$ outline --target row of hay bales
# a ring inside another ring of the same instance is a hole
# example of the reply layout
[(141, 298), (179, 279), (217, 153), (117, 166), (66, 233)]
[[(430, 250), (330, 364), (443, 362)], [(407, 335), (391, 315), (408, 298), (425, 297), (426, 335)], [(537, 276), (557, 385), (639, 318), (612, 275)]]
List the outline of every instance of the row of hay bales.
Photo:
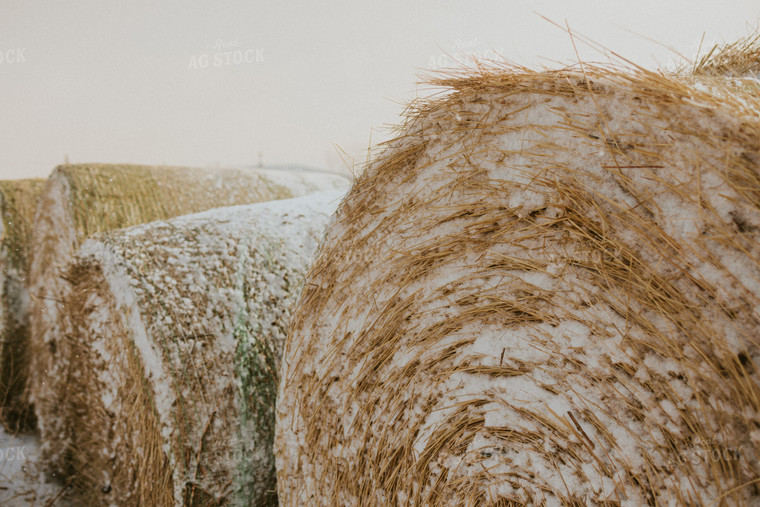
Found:
[[(448, 93), (415, 105), (403, 130), (365, 170), (328, 223), (339, 194), (323, 194), (170, 218), (196, 210), (179, 208), (225, 185), (158, 184), (129, 197), (135, 182), (80, 186), (58, 171), (39, 203), (33, 242), (29, 392), (50, 462), (88, 505), (684, 505), (757, 504), (760, 495), (760, 92), (741, 44), (706, 60), (687, 76), (587, 66), (559, 71), (479, 68), (435, 80)], [(308, 261), (327, 223), (327, 231), (311, 268)], [(208, 208), (219, 206), (223, 192), (210, 198)]]
[[(29, 315), (31, 304), (40, 316), (33, 336), (44, 335), (56, 317), (56, 307), (51, 298), (58, 288), (56, 274), (84, 239), (96, 233), (221, 206), (293, 197), (347, 184), (343, 176), (313, 172), (288, 172), (272, 170), (205, 169), (101, 164), (59, 166), (47, 181), (40, 179), (0, 181), (0, 203), (2, 242), (0, 251), (2, 298), (0, 309), (0, 404), (3, 408), (2, 422), (11, 430), (27, 429), (34, 424), (33, 414), (29, 409), (25, 393), (25, 373), (28, 367), (30, 326)], [(29, 291), (31, 284), (36, 297), (30, 300)]]
[(357, 179), (329, 226), (294, 313), (284, 355), (277, 409), (276, 454), (280, 500), (283, 505), (623, 505), (759, 505), (760, 497), (760, 86), (742, 55), (704, 61), (691, 75), (678, 76), (583, 65), (572, 69), (536, 72), (514, 68), (470, 70), (435, 80), (447, 93), (416, 105), (403, 130)]
[[(43, 455), (52, 473), (74, 488), (77, 501), (89, 505), (203, 505), (216, 502), (236, 504), (272, 504), (274, 499), (273, 418), (279, 356), (292, 304), (321, 231), (349, 181), (344, 176), (310, 171), (202, 169), (88, 164), (57, 167), (47, 181), (4, 182), (2, 187), (3, 237), (3, 334), (0, 373), (4, 395), (3, 422), (10, 429), (27, 429), (36, 423), (42, 437)], [(204, 215), (186, 214), (211, 209)]]

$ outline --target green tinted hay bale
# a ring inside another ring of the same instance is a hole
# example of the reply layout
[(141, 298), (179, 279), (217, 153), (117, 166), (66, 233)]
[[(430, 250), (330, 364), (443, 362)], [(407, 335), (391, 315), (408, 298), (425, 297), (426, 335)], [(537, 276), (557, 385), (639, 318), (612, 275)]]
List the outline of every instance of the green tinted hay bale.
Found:
[(0, 286), (2, 293), (0, 300), (0, 404), (2, 408), (2, 423), (12, 431), (27, 429), (33, 423), (31, 410), (25, 402), (23, 395), (25, 366), (28, 358), (26, 348), (29, 330), (28, 308), (29, 304), (28, 280), (32, 226), (36, 204), (44, 183), (41, 179), (0, 181), (0, 206), (2, 242), (0, 249), (0, 263), (2, 267), (0, 274)]
[(435, 81), (449, 90), (440, 98), (418, 104), (402, 132), (358, 179), (331, 222), (296, 309), (284, 354), (278, 403), (276, 449), (280, 502), (285, 505), (756, 505), (760, 497), (760, 100), (732, 85), (698, 86), (661, 74), (586, 67), (577, 71), (480, 70)]
[[(59, 312), (58, 297), (66, 284), (58, 275), (82, 242), (93, 234), (218, 207), (293, 197), (315, 191), (345, 187), (349, 181), (341, 176), (327, 173), (253, 169), (208, 169), (122, 165), (90, 165), (59, 166), (51, 175), (41, 196), (34, 228), (30, 283), (32, 298), (30, 309), (31, 339), (29, 346), (31, 352), (30, 377), (29, 393), (41, 392), (41, 386), (60, 376), (55, 358), (58, 345), (54, 337), (60, 335), (55, 328)], [(60, 428), (47, 428), (40, 422), (42, 435), (59, 434)]]
[(327, 221), (342, 194), (333, 192), (274, 202), (219, 209), (99, 235), (85, 243), (64, 274), (67, 287), (56, 295), (62, 304), (57, 331), (55, 356), (45, 359), (56, 363), (58, 374), (43, 385), (35, 383), (34, 396), (44, 443), (58, 470), (80, 494), (85, 505), (277, 505), (273, 451), (274, 409), (280, 359), (292, 307), (301, 289), (302, 280)]

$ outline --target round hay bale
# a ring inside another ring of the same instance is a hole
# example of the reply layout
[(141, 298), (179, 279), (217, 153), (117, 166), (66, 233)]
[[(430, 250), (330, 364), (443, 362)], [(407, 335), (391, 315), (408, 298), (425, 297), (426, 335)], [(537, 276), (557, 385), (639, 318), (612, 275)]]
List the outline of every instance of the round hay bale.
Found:
[(30, 429), (34, 424), (33, 413), (24, 399), (24, 376), (28, 359), (26, 347), (28, 342), (29, 324), (28, 310), (29, 302), (28, 280), (32, 226), (36, 204), (44, 183), (43, 179), (0, 180), (0, 232), (2, 239), (0, 246), (0, 322), (0, 405), (3, 411), (0, 421), (9, 430), (13, 432)]
[(53, 340), (55, 351), (42, 351), (45, 362), (56, 364), (57, 375), (32, 385), (45, 451), (87, 505), (277, 505), (273, 451), (275, 402), (281, 353), (292, 308), (325, 225), (342, 195), (331, 191), (288, 200), (219, 209), (99, 235), (85, 242), (63, 275), (67, 287), (56, 295), (62, 306)]
[(733, 87), (697, 87), (663, 74), (583, 66), (579, 71), (482, 70), (433, 82), (449, 88), (441, 97), (417, 105), (401, 133), (360, 176), (332, 220), (295, 311), (283, 359), (277, 413), (276, 453), (280, 499), (283, 505), (559, 505), (756, 504), (760, 499), (760, 390), (758, 384), (760, 317), (760, 99)]
[[(341, 176), (327, 173), (253, 169), (208, 169), (122, 165), (90, 165), (60, 165), (51, 175), (40, 198), (32, 241), (34, 254), (30, 269), (30, 289), (32, 296), (30, 311), (31, 336), (29, 345), (31, 360), (28, 390), (34, 404), (34, 393), (44, 392), (43, 386), (60, 375), (55, 359), (57, 346), (54, 338), (61, 333), (55, 328), (60, 310), (57, 298), (65, 288), (65, 282), (59, 275), (82, 242), (93, 234), (220, 207), (295, 197), (318, 190), (328, 190), (347, 187), (349, 181)], [(49, 429), (42, 426), (42, 435), (59, 433), (58, 429)]]

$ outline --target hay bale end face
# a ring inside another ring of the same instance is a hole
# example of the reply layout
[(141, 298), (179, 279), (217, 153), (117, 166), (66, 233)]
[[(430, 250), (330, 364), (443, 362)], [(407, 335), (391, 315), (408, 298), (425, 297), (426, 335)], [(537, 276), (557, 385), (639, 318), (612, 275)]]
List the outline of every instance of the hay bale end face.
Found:
[(29, 328), (29, 319), (28, 315), (29, 299), (28, 281), (32, 227), (36, 205), (45, 180), (37, 179), (0, 181), (0, 206), (2, 241), (0, 249), (0, 286), (2, 293), (0, 300), (0, 404), (2, 408), (2, 424), (11, 431), (25, 430), (33, 426), (33, 414), (23, 396), (28, 355), (27, 349)]
[(56, 351), (46, 351), (44, 360), (57, 363), (58, 375), (35, 385), (34, 398), (49, 455), (60, 457), (55, 463), (88, 505), (277, 505), (273, 449), (275, 400), (281, 352), (291, 312), (309, 264), (328, 220), (342, 194), (331, 192), (287, 200), (221, 209), (116, 231), (87, 240), (64, 274), (66, 289), (56, 295), (62, 305), (54, 339)]
[[(67, 287), (60, 274), (83, 241), (94, 234), (219, 207), (295, 197), (318, 190), (346, 188), (348, 179), (333, 174), (313, 172), (291, 172), (261, 169), (209, 169), (120, 165), (87, 164), (59, 166), (51, 175), (40, 198), (32, 241), (34, 254), (30, 269), (30, 290), (33, 297), (30, 307), (31, 340), (29, 346), (31, 356), (29, 393), (33, 404), (45, 404), (47, 400), (34, 398), (44, 384), (51, 382), (60, 375), (56, 359), (58, 343), (54, 339), (61, 334), (56, 328), (60, 310), (57, 298)], [(40, 421), (40, 430), (46, 443), (45, 435), (60, 433), (60, 428), (48, 428)]]
[(420, 104), (403, 131), (357, 181), (331, 223), (295, 311), (284, 357), (277, 412), (276, 452), (280, 501), (285, 505), (514, 505), (618, 503), (751, 504), (760, 500), (760, 391), (758, 387), (760, 302), (760, 100), (731, 85), (694, 86), (680, 79), (642, 71), (630, 73), (586, 66), (581, 71), (485, 71), (436, 81), (450, 90), (444, 97)]

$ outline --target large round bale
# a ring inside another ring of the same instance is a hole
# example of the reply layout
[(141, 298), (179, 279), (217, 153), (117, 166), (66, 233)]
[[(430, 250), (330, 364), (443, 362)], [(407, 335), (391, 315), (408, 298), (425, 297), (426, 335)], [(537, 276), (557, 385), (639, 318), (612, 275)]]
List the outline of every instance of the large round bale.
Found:
[(0, 245), (0, 404), (2, 411), (0, 421), (8, 429), (14, 432), (32, 427), (32, 413), (23, 398), (24, 375), (28, 358), (26, 347), (28, 342), (29, 324), (28, 310), (29, 302), (28, 280), (32, 226), (36, 204), (44, 183), (43, 179), (0, 180), (0, 233), (2, 237)]
[(280, 500), (283, 505), (682, 505), (756, 504), (760, 499), (760, 349), (760, 100), (732, 85), (697, 86), (662, 74), (584, 67), (576, 71), (483, 70), (434, 82), (449, 89), (443, 96), (418, 105), (402, 132), (358, 179), (331, 222), (294, 314), (283, 362), (277, 412), (276, 451)]
[(333, 191), (288, 200), (213, 210), (100, 235), (86, 241), (63, 275), (66, 288), (56, 295), (62, 306), (53, 341), (57, 348), (39, 351), (46, 363), (56, 363), (57, 375), (33, 386), (44, 451), (62, 477), (76, 489), (86, 505), (277, 505), (273, 450), (275, 401), (281, 353), (292, 308), (326, 223), (342, 195)]
[(349, 181), (344, 177), (328, 173), (258, 169), (209, 169), (123, 165), (67, 165), (56, 168), (48, 180), (41, 197), (35, 220), (32, 242), (33, 256), (30, 269), (30, 290), (33, 298), (30, 307), (31, 338), (29, 345), (31, 362), (28, 382), (38, 384), (29, 388), (31, 392), (40, 392), (40, 387), (60, 375), (55, 359), (57, 344), (54, 338), (60, 334), (55, 328), (59, 312), (58, 296), (66, 285), (59, 273), (85, 239), (97, 233), (220, 207), (295, 197), (316, 191), (348, 187)]

